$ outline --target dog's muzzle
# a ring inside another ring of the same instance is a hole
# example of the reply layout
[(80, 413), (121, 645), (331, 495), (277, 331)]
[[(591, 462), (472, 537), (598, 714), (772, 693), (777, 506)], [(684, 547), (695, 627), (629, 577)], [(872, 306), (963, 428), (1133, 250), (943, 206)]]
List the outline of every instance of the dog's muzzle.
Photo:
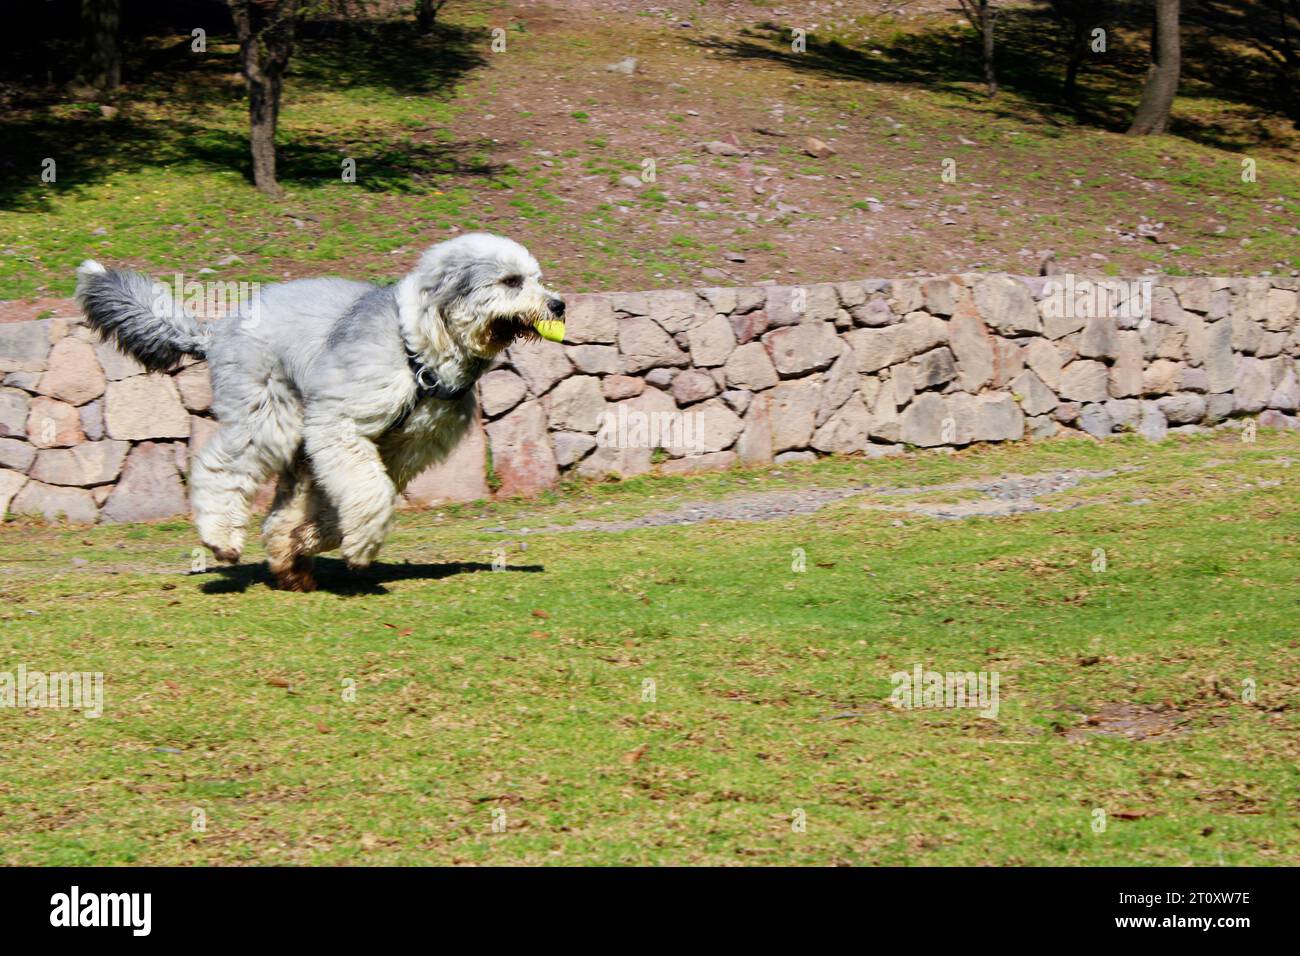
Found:
[(564, 316), (566, 307), (563, 299), (557, 297), (548, 299), (547, 304), (548, 311), (555, 318), (538, 320), (534, 325), (535, 331), (544, 339), (554, 342), (562, 342), (565, 334)]

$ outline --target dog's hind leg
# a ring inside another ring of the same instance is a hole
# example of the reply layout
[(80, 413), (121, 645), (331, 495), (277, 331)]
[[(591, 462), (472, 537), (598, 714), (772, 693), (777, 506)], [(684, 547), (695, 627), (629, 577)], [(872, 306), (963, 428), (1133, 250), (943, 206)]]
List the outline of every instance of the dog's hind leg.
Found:
[(341, 539), (333, 506), (315, 482), (307, 463), (301, 457), (280, 474), (275, 499), (263, 525), (264, 542), (268, 556), (268, 565), (280, 588), (292, 591), (312, 591), (317, 586), (312, 572), (315, 554), (338, 547)]
[(251, 500), (259, 484), (275, 471), (288, 468), (300, 443), (301, 411), (293, 396), (277, 387), (280, 383), (273, 380), (267, 383), (263, 399), (247, 417), (224, 423), (195, 458), (190, 478), (191, 504), (200, 539), (220, 561), (237, 562), (242, 552)]
[(263, 524), (263, 538), (270, 570), (280, 588), (291, 591), (313, 591), (316, 585), (312, 572), (312, 553), (304, 553), (302, 535), (294, 534), (307, 520), (307, 513), (312, 495), (312, 477), (304, 461), (300, 458), (279, 474), (275, 497)]
[(194, 461), (190, 477), (190, 494), (195, 523), (202, 543), (211, 550), (218, 560), (231, 563), (238, 561), (243, 548), (251, 498), (260, 482), (266, 478), (270, 470), (253, 441), (245, 423), (222, 426), (204, 446)]

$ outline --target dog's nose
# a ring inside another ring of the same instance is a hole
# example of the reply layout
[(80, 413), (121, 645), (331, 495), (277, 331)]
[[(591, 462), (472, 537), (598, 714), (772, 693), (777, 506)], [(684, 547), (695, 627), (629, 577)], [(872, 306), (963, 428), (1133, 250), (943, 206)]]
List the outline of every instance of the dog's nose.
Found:
[(551, 314), (557, 317), (563, 317), (565, 313), (565, 302), (559, 298), (553, 298), (548, 300), (548, 308)]

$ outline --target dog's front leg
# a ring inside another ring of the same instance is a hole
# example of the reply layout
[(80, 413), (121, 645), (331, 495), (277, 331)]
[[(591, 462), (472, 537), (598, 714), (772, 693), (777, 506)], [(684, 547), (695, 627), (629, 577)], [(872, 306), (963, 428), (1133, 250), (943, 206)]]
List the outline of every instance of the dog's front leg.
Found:
[(360, 433), (354, 421), (348, 418), (333, 418), (306, 422), (304, 428), (304, 443), (317, 480), (335, 507), (342, 536), (341, 552), (351, 568), (367, 567), (375, 558), (391, 526), (396, 494), (395, 486), (384, 468), (375, 442)]

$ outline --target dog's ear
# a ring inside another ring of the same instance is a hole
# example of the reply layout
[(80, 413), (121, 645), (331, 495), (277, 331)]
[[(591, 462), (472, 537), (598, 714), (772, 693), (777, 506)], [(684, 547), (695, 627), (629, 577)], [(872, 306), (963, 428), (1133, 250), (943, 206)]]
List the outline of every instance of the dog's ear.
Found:
[(397, 290), (397, 301), (400, 324), (407, 339), (407, 346), (421, 353), (431, 351), (441, 354), (446, 352), (450, 337), (440, 306), (437, 272), (424, 268), (425, 263), (421, 263), (421, 267), (409, 273), (399, 282)]
[(435, 261), (414, 274), (416, 290), (416, 314), (414, 318), (416, 327), (437, 354), (446, 354), (454, 350), (453, 343), (446, 316), (447, 309), (452, 298), (451, 281), (451, 271), (443, 264)]

